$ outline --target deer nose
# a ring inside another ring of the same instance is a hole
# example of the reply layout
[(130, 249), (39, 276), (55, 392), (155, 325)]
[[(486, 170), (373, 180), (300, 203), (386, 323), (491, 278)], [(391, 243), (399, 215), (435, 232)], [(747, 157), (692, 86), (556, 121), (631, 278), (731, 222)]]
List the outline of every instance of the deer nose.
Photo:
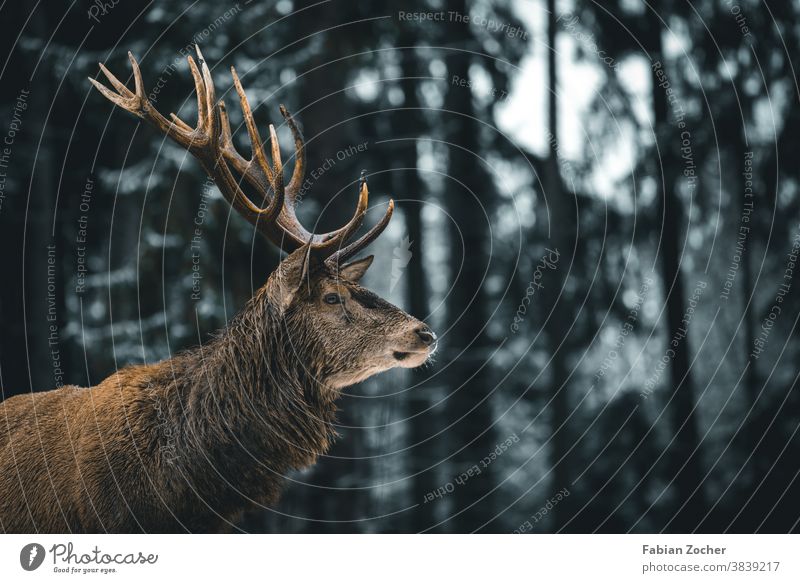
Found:
[(421, 327), (417, 328), (415, 332), (422, 342), (427, 346), (433, 345), (436, 342), (437, 338), (436, 334), (426, 325), (422, 325)]

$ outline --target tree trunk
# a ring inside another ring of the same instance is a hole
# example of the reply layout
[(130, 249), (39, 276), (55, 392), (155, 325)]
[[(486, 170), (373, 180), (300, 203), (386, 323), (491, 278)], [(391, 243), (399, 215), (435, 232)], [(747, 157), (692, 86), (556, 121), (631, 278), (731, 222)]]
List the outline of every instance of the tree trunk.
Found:
[[(395, 174), (396, 196), (405, 202), (401, 205), (412, 255), (405, 272), (405, 289), (407, 305), (411, 314), (419, 318), (425, 318), (428, 314), (428, 293), (423, 254), (424, 244), (421, 213), (423, 186), (418, 171), (417, 137), (426, 133), (425, 122), (419, 109), (420, 105), (417, 93), (417, 79), (421, 74), (419, 59), (414, 48), (401, 48), (402, 89), (406, 111), (396, 113), (393, 118), (396, 125), (393, 136), (410, 138), (401, 142), (398, 157), (401, 170)], [(422, 384), (425, 377), (430, 374), (430, 370), (411, 372), (411, 383), (415, 388), (408, 393), (409, 443), (410, 472), (413, 477), (411, 484), (411, 504), (422, 504), (407, 513), (405, 531), (418, 532), (430, 526), (435, 515), (425, 509), (424, 496), (437, 488), (435, 467), (438, 460), (435, 454), (435, 439), (430, 439), (440, 425), (435, 410), (429, 410), (434, 403), (429, 392)], [(414, 47), (417, 43), (411, 27), (404, 27), (399, 38), (399, 47)]]
[[(480, 126), (475, 120), (482, 115), (475, 110), (470, 89), (449, 84), (445, 101), (447, 141), (455, 146), (449, 148), (445, 205), (450, 216), (449, 241), (452, 286), (447, 308), (449, 332), (443, 343), (450, 372), (447, 385), (451, 388), (446, 403), (448, 447), (450, 458), (442, 486), (467, 471), (492, 452), (497, 444), (489, 398), (493, 387), (489, 359), (491, 347), (484, 329), (488, 320), (487, 295), (483, 287), (484, 274), (488, 261), (486, 216), (492, 217), (494, 186), (474, 153), (481, 151)], [(492, 464), (457, 487), (440, 503), (447, 502), (449, 519), (443, 526), (444, 530), (466, 532), (477, 530), (494, 517), (491, 502), (486, 496), (495, 484), (493, 474), (498, 470)], [(447, 53), (448, 78), (469, 79), (470, 53), (454, 51)], [(448, 37), (457, 49), (470, 49), (475, 43), (470, 28), (462, 23), (455, 23), (448, 28)], [(465, 0), (458, 0), (448, 7), (461, 14), (469, 14)]]
[[(669, 370), (670, 398), (668, 408), (674, 436), (668, 459), (670, 464), (669, 478), (674, 480), (676, 491), (674, 512), (671, 516), (670, 530), (677, 532), (691, 532), (705, 513), (706, 504), (702, 480), (702, 455), (695, 411), (695, 400), (690, 365), (689, 336), (676, 343)], [(681, 158), (675, 154), (680, 147), (680, 136), (670, 128), (668, 97), (660, 84), (655, 68), (651, 68), (655, 126), (658, 137), (664, 175), (656, 181), (661, 191), (658, 198), (661, 202), (662, 227), (659, 258), (666, 305), (668, 343), (679, 336), (686, 307), (684, 282), (680, 266), (680, 247), (684, 231), (682, 205), (677, 192), (676, 176), (681, 175)], [(664, 62), (660, 23), (656, 14), (649, 10), (653, 47), (652, 60)]]
[[(558, 265), (555, 270), (547, 274), (547, 280), (543, 282), (544, 313), (549, 315), (544, 327), (550, 347), (550, 399), (552, 436), (551, 449), (552, 480), (550, 490), (552, 494), (564, 488), (572, 488), (572, 477), (569, 451), (574, 442), (570, 433), (567, 421), (570, 411), (568, 384), (569, 371), (566, 359), (568, 351), (568, 330), (571, 316), (564, 293), (567, 270), (566, 265)], [(548, 211), (549, 247), (560, 254), (561, 261), (567, 263), (572, 256), (575, 238), (574, 210), (567, 198), (560, 173), (558, 127), (556, 43), (557, 23), (555, 0), (548, 0), (548, 56), (548, 114), (550, 151), (546, 165), (546, 174), (543, 181), (547, 206), (542, 205), (541, 212)], [(553, 530), (560, 530), (569, 519), (570, 505), (565, 503), (555, 506), (553, 513)]]

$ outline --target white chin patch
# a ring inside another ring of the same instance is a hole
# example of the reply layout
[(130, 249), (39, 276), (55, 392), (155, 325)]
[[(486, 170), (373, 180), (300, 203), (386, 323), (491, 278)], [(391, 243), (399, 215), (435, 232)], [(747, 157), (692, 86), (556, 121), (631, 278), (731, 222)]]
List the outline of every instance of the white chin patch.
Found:
[(383, 367), (373, 367), (359, 372), (345, 373), (339, 373), (333, 376), (328, 379), (328, 384), (334, 388), (344, 388), (363, 381), (374, 375), (389, 369), (390, 365)]
[(406, 352), (396, 351), (391, 354), (394, 360), (394, 366), (406, 368), (414, 368), (425, 363), (429, 356), (429, 352)]
[(393, 368), (415, 368), (425, 363), (432, 353), (427, 352), (408, 352), (394, 351), (386, 358), (382, 364), (373, 366), (361, 371), (345, 373), (338, 373), (330, 377), (327, 384), (332, 387), (338, 389), (350, 386), (363, 381), (370, 377)]

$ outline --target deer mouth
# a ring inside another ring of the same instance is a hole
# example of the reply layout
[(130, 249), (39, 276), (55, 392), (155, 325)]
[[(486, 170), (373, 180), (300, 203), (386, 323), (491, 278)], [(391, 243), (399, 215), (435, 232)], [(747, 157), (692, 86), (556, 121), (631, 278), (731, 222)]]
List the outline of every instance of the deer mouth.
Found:
[(399, 365), (406, 368), (414, 368), (423, 364), (431, 357), (434, 351), (429, 349), (418, 351), (393, 351), (392, 356)]

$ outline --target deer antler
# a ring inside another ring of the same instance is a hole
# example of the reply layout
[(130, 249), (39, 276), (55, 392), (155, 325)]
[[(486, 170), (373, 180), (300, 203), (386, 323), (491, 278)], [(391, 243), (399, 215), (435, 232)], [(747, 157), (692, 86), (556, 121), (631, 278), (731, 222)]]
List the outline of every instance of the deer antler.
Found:
[[(187, 58), (194, 81), (197, 96), (198, 118), (196, 127), (192, 128), (173, 113), (169, 121), (155, 109), (145, 94), (140, 68), (132, 53), (128, 53), (134, 77), (135, 91), (131, 91), (101, 63), (100, 68), (116, 92), (91, 78), (90, 82), (111, 102), (148, 122), (195, 156), (229, 203), (273, 243), (288, 252), (306, 244), (310, 245), (310, 253), (333, 266), (353, 256), (379, 236), (389, 223), (395, 204), (391, 199), (383, 218), (355, 242), (347, 243), (361, 225), (368, 206), (368, 187), (363, 173), (360, 182), (358, 203), (352, 217), (343, 227), (331, 232), (319, 234), (311, 233), (301, 225), (295, 214), (295, 207), (305, 173), (305, 147), (302, 135), (293, 118), (282, 104), (279, 109), (293, 135), (296, 150), (293, 174), (288, 185), (284, 184), (283, 168), (277, 136), (273, 125), (269, 125), (272, 167), (268, 160), (245, 93), (235, 69), (231, 68), (234, 85), (239, 98), (251, 145), (251, 159), (244, 158), (233, 145), (231, 128), (224, 102), (217, 101), (211, 74), (198, 46), (199, 67), (191, 55)], [(268, 203), (266, 207), (259, 206), (244, 193), (231, 167)]]

